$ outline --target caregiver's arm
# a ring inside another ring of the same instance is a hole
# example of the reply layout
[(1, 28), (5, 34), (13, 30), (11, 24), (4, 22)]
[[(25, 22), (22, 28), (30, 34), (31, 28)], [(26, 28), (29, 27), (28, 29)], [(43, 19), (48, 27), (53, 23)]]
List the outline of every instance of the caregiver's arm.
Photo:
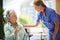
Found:
[(24, 27), (34, 27), (38, 26), (39, 22), (34, 23), (36, 24), (23, 24)]
[(53, 36), (53, 40), (55, 40), (59, 29), (59, 22), (57, 21), (53, 22), (55, 23), (55, 26)]

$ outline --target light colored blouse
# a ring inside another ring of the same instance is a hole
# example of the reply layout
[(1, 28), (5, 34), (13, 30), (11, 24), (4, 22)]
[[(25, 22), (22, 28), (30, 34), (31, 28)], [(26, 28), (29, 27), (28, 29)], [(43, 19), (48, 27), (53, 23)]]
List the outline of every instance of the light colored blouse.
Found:
[(18, 24), (18, 27), (20, 27), (20, 29), (15, 37), (14, 32), (15, 31), (13, 25), (11, 23), (7, 23), (4, 27), (5, 36), (5, 40), (28, 40), (28, 34), (26, 32), (24, 27), (20, 24)]

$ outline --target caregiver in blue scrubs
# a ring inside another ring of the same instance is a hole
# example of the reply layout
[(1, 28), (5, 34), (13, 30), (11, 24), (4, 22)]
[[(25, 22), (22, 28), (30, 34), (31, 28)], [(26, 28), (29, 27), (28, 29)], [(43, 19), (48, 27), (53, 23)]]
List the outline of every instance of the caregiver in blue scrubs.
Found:
[(59, 36), (60, 38), (60, 32), (59, 27), (60, 29), (59, 25), (59, 21), (57, 20), (59, 20), (56, 14), (55, 10), (52, 9), (47, 7), (46, 6), (43, 2), (44, 1), (39, 0), (35, 0), (34, 2), (34, 6), (35, 10), (39, 12), (38, 15), (38, 16), (37, 20), (35, 24), (27, 24), (23, 26), (28, 27), (33, 27), (37, 26), (40, 22), (40, 20), (43, 20), (43, 22), (48, 29), (49, 29), (49, 33), (47, 39), (48, 40), (60, 40)]

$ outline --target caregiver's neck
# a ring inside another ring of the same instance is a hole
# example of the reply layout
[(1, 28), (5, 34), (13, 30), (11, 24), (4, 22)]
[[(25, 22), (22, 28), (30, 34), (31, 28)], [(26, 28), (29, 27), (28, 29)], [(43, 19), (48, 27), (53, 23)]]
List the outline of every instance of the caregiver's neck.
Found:
[(42, 11), (41, 11), (44, 17), (46, 16), (46, 7), (42, 7)]

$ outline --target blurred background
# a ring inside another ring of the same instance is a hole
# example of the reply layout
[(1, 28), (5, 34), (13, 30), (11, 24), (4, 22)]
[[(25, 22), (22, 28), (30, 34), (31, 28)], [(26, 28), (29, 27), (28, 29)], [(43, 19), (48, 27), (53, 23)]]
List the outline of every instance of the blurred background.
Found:
[[(37, 12), (34, 10), (33, 3), (34, 0), (3, 0), (3, 8), (4, 10), (8, 10), (12, 9), (16, 11), (16, 16), (17, 14), (18, 20), (17, 21), (21, 23), (28, 24), (32, 24), (36, 21), (37, 17)], [(39, 21), (42, 23), (36, 27), (31, 27), (33, 28), (30, 27), (26, 28), (30, 38), (30, 40), (46, 40), (47, 34), (48, 34), (48, 30), (42, 22), (43, 21)], [(55, 10), (59, 13), (60, 13), (60, 7), (59, 3), (60, 5), (60, 0), (43, 0), (43, 1), (46, 5), (46, 6), (50, 7)], [(4, 11), (4, 15), (6, 14)], [(5, 17), (6, 16), (4, 16), (4, 17)]]

